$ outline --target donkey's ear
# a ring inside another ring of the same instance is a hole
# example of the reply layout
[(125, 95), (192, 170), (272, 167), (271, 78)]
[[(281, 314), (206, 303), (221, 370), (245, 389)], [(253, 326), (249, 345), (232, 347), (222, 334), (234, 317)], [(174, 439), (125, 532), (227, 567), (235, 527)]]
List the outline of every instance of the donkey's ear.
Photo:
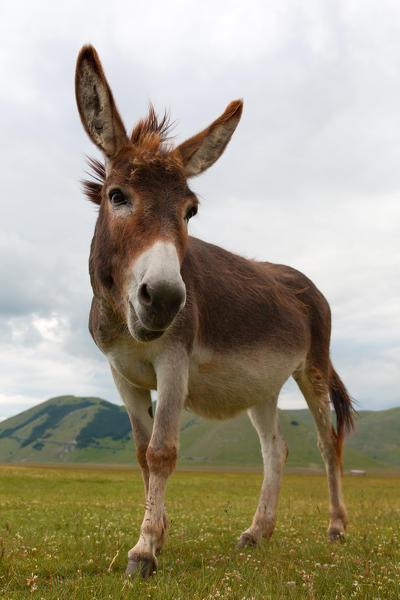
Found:
[(102, 66), (96, 51), (92, 46), (84, 46), (78, 55), (75, 79), (75, 91), (78, 108), (83, 125), (90, 138), (103, 152), (107, 158), (112, 159), (123, 147), (129, 143), (124, 125), (119, 114), (110, 88), (104, 74)]
[(187, 140), (176, 148), (176, 152), (179, 154), (184, 166), (186, 176), (191, 177), (199, 174), (210, 167), (221, 155), (224, 151), (241, 117), (243, 106), (243, 100), (237, 100), (231, 102), (227, 107), (223, 114), (207, 128), (198, 134)]

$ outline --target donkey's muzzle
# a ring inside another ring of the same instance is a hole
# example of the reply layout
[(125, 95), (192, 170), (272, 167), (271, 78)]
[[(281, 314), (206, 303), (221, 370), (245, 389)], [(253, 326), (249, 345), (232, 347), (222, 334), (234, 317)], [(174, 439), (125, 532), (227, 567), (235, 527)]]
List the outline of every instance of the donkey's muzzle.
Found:
[(186, 298), (186, 290), (182, 281), (175, 282), (166, 281), (156, 282), (157, 283), (142, 282), (139, 287), (137, 293), (138, 318), (146, 328), (152, 331), (157, 331), (164, 330), (171, 324), (178, 312), (182, 309), (185, 304)]

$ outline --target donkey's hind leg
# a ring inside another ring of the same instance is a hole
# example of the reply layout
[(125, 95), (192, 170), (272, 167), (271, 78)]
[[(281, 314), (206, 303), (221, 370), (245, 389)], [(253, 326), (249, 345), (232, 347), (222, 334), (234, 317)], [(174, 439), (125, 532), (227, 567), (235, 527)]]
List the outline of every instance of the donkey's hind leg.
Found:
[(264, 477), (257, 509), (250, 527), (242, 533), (238, 544), (239, 548), (249, 545), (256, 545), (261, 537), (269, 539), (274, 531), (282, 474), (288, 453), (287, 445), (280, 430), (278, 421), (277, 396), (264, 403), (253, 407), (248, 410), (249, 417), (259, 436), (264, 466)]
[(318, 432), (318, 446), (325, 464), (328, 481), (330, 500), (330, 521), (328, 529), (328, 539), (332, 540), (344, 537), (344, 533), (347, 523), (347, 515), (342, 496), (341, 475), (341, 449), (332, 422), (328, 383), (322, 372), (316, 367), (307, 367), (300, 372), (295, 373), (294, 377), (307, 402), (316, 424)]

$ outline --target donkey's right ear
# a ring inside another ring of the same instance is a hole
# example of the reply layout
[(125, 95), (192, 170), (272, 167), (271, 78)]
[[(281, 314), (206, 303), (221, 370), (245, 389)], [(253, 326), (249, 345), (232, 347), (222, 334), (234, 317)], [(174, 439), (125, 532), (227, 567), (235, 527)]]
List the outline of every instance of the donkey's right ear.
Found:
[(106, 158), (111, 159), (129, 142), (124, 125), (119, 114), (110, 88), (104, 74), (102, 66), (96, 51), (93, 46), (84, 46), (78, 55), (75, 79), (75, 91), (78, 108), (83, 125), (90, 138), (103, 152)]

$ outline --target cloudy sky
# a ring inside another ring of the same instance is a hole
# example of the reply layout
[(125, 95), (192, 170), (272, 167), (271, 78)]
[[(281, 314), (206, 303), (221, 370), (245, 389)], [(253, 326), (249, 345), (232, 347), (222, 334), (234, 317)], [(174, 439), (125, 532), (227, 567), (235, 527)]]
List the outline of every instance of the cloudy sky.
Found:
[[(229, 101), (243, 96), (246, 110), (227, 151), (215, 166), (192, 183), (201, 200), (200, 214), (191, 222), (192, 234), (249, 257), (289, 264), (307, 273), (327, 296), (333, 311), (332, 355), (336, 367), (361, 408), (380, 409), (400, 405), (400, 250), (400, 4), (396, 1), (376, 0), (296, 1), (202, 2), (174, 0), (168, 2), (106, 1), (33, 2), (17, 1), (0, 4), (1, 197), (0, 246), (1, 291), (0, 296), (0, 417), (10, 416), (52, 396), (64, 394), (95, 395), (118, 402), (106, 361), (87, 334), (87, 319), (91, 296), (87, 270), (89, 247), (97, 212), (83, 197), (79, 182), (85, 171), (84, 154), (98, 156), (81, 127), (74, 101), (73, 80), (76, 56), (82, 44), (92, 42), (98, 51), (128, 129), (146, 112), (150, 98), (160, 112), (167, 106), (176, 120), (177, 143), (207, 125), (222, 112)], [(304, 406), (298, 391), (289, 384), (282, 393), (281, 407)]]

